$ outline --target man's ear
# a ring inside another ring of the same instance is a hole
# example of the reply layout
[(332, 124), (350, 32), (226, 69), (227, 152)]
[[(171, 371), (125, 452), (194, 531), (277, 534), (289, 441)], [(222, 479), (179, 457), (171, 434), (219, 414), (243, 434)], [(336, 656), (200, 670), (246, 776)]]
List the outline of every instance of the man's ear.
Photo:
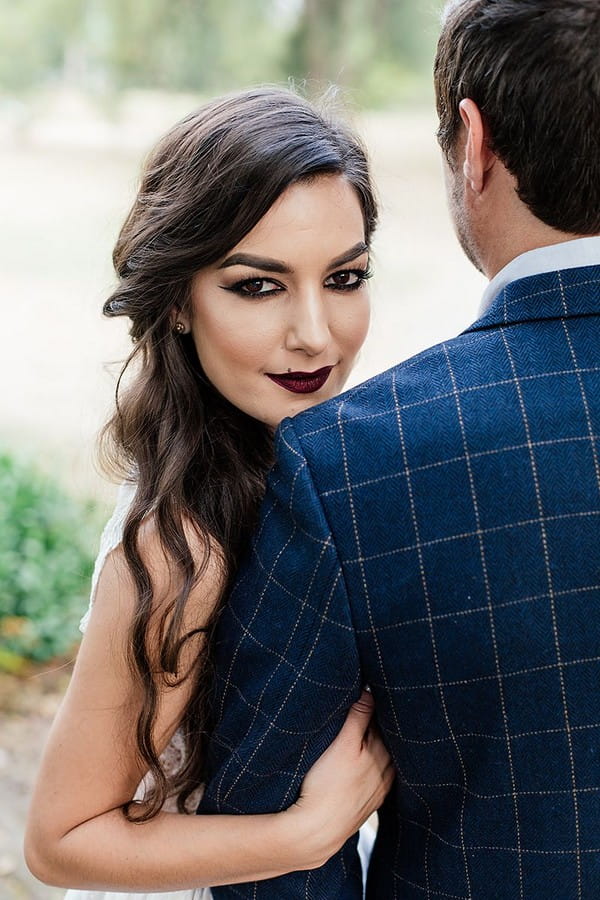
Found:
[(466, 181), (473, 192), (478, 195), (482, 193), (485, 186), (487, 174), (494, 164), (496, 157), (490, 149), (487, 142), (486, 129), (481, 112), (475, 102), (470, 99), (463, 99), (459, 105), (460, 115), (466, 130), (465, 155), (463, 170)]

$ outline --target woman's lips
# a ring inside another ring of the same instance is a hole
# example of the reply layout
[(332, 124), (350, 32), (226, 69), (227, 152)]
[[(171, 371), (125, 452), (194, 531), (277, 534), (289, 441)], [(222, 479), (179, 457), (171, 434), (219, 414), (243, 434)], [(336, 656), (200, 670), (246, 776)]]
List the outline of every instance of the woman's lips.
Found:
[(328, 366), (313, 372), (292, 372), (277, 374), (266, 373), (269, 378), (280, 386), (291, 392), (304, 394), (313, 393), (321, 389), (326, 382), (334, 366)]

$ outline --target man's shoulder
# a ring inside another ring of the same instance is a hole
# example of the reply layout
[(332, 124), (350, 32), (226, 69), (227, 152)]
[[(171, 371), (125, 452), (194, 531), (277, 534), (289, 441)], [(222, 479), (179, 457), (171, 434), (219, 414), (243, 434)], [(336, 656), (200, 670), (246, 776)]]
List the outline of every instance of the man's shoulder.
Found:
[(462, 334), (406, 360), (335, 398), (285, 421), (280, 428), (276, 450), (279, 462), (297, 472), (299, 466), (307, 465), (315, 488), (322, 498), (343, 492), (349, 484), (368, 483), (403, 468), (403, 455), (408, 451), (412, 456), (428, 458), (445, 443), (448, 423), (456, 419), (455, 397), (457, 370), (462, 381), (472, 358), (477, 355), (471, 342), (485, 340), (482, 335)]
[(285, 454), (291, 448), (307, 463), (319, 490), (340, 488), (350, 478), (353, 482), (378, 477), (382, 471), (397, 471), (402, 465), (402, 455), (408, 453), (412, 461), (421, 464), (448, 456), (450, 443), (454, 452), (461, 433), (457, 425), (464, 409), (468, 410), (471, 424), (488, 420), (488, 412), (494, 405), (497, 392), (513, 378), (501, 328), (478, 328), (476, 323), (471, 328), (455, 337), (425, 350), (329, 401), (286, 421), (282, 428), (278, 454)]
[(328, 434), (339, 434), (340, 430), (361, 423), (366, 426), (372, 425), (372, 434), (377, 434), (377, 424), (397, 415), (399, 407), (403, 408), (408, 404), (417, 406), (426, 404), (436, 397), (452, 390), (452, 370), (448, 359), (463, 351), (458, 348), (469, 343), (474, 336), (463, 334), (425, 350), (356, 386), (336, 397), (300, 414), (288, 423), (303, 446), (309, 450), (325, 441)]

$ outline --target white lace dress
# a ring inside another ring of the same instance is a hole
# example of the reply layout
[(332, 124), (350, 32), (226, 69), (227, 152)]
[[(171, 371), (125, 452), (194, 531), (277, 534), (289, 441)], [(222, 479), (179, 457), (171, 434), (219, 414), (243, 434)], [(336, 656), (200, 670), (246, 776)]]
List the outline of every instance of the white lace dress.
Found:
[[(120, 487), (115, 509), (103, 531), (92, 577), (89, 606), (79, 626), (83, 633), (86, 629), (94, 600), (98, 581), (105, 562), (109, 554), (121, 543), (126, 516), (134, 496), (136, 488), (133, 483), (125, 483)], [(106, 892), (70, 890), (66, 893), (65, 900), (212, 900), (211, 891), (207, 887), (193, 890), (148, 893)], [(182, 736), (176, 732), (161, 758), (165, 770), (173, 772), (181, 766), (184, 747)], [(190, 808), (195, 808), (199, 802), (200, 790), (190, 798)], [(176, 814), (176, 805), (174, 800), (168, 800), (164, 808)], [(141, 792), (142, 784), (137, 791)]]
[[(80, 623), (80, 628), (83, 633), (86, 629), (94, 600), (98, 581), (105, 562), (109, 554), (121, 544), (126, 516), (135, 494), (136, 486), (132, 483), (123, 483), (120, 488), (114, 512), (104, 528), (92, 577), (89, 606)], [(141, 893), (68, 890), (64, 900), (213, 900), (210, 888), (200, 888), (181, 891)], [(181, 765), (184, 748), (183, 737), (176, 731), (161, 758), (165, 771), (176, 771)], [(367, 823), (360, 831), (359, 849), (364, 873), (372, 849), (375, 833)], [(202, 788), (189, 799), (190, 810), (196, 808), (199, 801)], [(176, 805), (174, 800), (168, 800), (164, 808), (176, 814)], [(142, 785), (137, 789), (141, 793)]]

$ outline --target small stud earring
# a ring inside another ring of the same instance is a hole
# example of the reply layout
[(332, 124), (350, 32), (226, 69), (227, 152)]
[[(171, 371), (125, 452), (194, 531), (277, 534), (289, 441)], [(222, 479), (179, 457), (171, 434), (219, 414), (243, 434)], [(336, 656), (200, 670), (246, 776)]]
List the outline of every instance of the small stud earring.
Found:
[(181, 335), (185, 333), (186, 333), (186, 327), (184, 323), (180, 321), (177, 321), (174, 326), (174, 331), (177, 335)]

